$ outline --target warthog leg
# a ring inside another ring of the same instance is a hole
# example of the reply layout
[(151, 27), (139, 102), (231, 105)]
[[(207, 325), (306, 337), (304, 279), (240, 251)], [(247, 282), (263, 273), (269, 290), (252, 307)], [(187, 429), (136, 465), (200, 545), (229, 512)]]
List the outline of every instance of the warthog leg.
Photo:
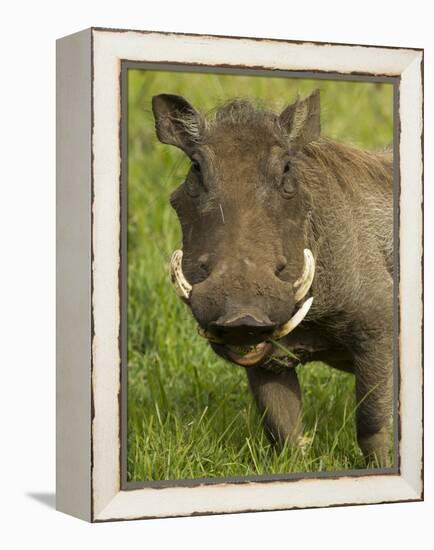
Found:
[(301, 391), (295, 369), (290, 369), (277, 373), (258, 367), (251, 367), (246, 370), (250, 386), (258, 407), (260, 414), (264, 416), (265, 429), (270, 440), (282, 446), (286, 441), (292, 444), (296, 443), (298, 437), (301, 433)]
[(393, 391), (391, 337), (386, 333), (371, 334), (366, 350), (360, 349), (354, 355), (354, 370), (356, 378), (356, 398), (357, 402), (356, 421), (358, 443), (368, 462), (373, 461), (382, 467), (387, 466), (391, 439), (390, 427), (392, 413)]

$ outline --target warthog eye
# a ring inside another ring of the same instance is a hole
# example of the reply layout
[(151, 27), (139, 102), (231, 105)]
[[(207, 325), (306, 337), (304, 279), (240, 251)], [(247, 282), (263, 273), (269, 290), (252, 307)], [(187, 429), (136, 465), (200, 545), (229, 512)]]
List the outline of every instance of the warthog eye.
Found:
[(191, 166), (193, 170), (199, 174), (201, 173), (201, 168), (200, 164), (197, 160), (193, 160)]
[(200, 164), (197, 160), (193, 160), (191, 166), (190, 173), (186, 181), (186, 188), (188, 195), (194, 198), (200, 194), (202, 190), (202, 179), (201, 168)]
[(296, 192), (296, 188), (294, 180), (290, 173), (291, 171), (291, 164), (288, 160), (284, 165), (283, 171), (281, 187), (281, 191), (284, 198), (289, 199), (294, 196)]

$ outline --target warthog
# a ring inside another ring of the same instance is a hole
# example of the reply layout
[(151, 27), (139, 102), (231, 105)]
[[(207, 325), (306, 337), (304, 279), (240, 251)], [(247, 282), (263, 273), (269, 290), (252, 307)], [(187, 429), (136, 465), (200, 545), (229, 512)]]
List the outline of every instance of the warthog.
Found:
[(165, 94), (153, 97), (152, 105), (159, 141), (181, 148), (192, 162), (185, 181), (170, 197), (182, 227), (183, 249), (173, 253), (171, 264), (172, 281), (197, 321), (200, 334), (206, 337), (216, 353), (228, 360), (246, 368), (247, 377), (270, 438), (278, 444), (296, 442), (301, 433), (301, 392), (294, 365), (320, 359), (328, 365), (355, 373), (357, 402), (356, 423), (358, 442), (367, 460), (374, 458), (382, 465), (387, 463), (392, 402), (392, 271), (393, 267), (392, 190), (392, 156), (390, 151), (365, 152), (320, 136), (320, 97), (318, 89), (308, 97), (289, 105), (279, 114), (254, 106), (247, 100), (234, 100), (216, 109), (212, 117), (203, 117), (183, 97)]

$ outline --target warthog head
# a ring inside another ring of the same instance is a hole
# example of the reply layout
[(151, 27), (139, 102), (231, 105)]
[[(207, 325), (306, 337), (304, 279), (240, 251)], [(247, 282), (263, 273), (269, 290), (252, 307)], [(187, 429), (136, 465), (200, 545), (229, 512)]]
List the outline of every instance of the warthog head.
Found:
[(185, 181), (171, 196), (171, 203), (182, 225), (183, 249), (173, 252), (171, 264), (172, 280), (179, 294), (188, 304), (199, 325), (199, 332), (208, 339), (216, 352), (228, 359), (243, 366), (257, 365), (267, 357), (273, 348), (270, 340), (282, 338), (296, 327), (307, 314), (313, 299), (307, 297), (314, 275), (315, 261), (307, 243), (306, 228), (310, 210), (310, 198), (308, 190), (299, 185), (295, 160), (304, 145), (320, 137), (319, 90), (306, 99), (289, 105), (280, 115), (253, 107), (248, 101), (235, 100), (219, 108), (211, 120), (203, 117), (181, 96), (162, 94), (154, 97), (152, 103), (158, 137), (161, 142), (179, 147), (191, 159), (191, 165)]

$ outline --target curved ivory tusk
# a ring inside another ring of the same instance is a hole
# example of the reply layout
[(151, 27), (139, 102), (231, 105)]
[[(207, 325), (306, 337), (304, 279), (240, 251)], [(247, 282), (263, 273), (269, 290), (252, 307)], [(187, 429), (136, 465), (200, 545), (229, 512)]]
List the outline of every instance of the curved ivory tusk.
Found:
[(182, 270), (182, 261), (183, 253), (180, 249), (174, 251), (171, 258), (170, 267), (170, 273), (172, 284), (174, 285), (177, 295), (184, 299), (189, 300), (192, 291), (192, 287), (185, 277)]
[(308, 249), (304, 249), (304, 266), (303, 271), (301, 277), (294, 282), (294, 286), (295, 292), (294, 297), (295, 303), (300, 302), (305, 296), (309, 290), (314, 278), (315, 270), (315, 261), (312, 252)]
[(274, 331), (274, 332), (271, 338), (276, 340), (282, 338), (294, 330), (301, 322), (307, 314), (311, 306), (313, 301), (313, 296), (303, 303), (301, 307), (293, 316), (289, 321)]

